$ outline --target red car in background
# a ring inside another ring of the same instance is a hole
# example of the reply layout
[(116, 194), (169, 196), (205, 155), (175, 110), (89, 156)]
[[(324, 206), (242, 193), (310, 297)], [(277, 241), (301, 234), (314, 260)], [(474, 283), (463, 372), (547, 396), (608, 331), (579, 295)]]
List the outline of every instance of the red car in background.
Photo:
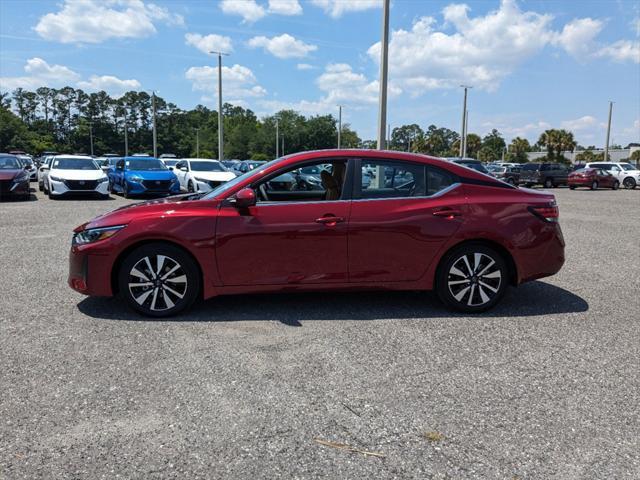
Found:
[(27, 167), (16, 155), (0, 153), (0, 200), (4, 198), (20, 198), (26, 200), (30, 199), (30, 172), (26, 170)]
[(578, 187), (586, 187), (595, 190), (599, 188), (611, 188), (616, 191), (620, 185), (619, 180), (609, 172), (603, 169), (589, 168), (582, 168), (570, 173), (568, 177), (568, 184), (570, 189), (573, 190)]
[[(69, 286), (82, 293), (95, 296), (121, 295), (132, 308), (143, 314), (156, 317), (172, 316), (191, 305), (197, 299), (226, 294), (285, 291), (376, 289), (403, 290), (434, 290), (446, 305), (465, 312), (481, 312), (494, 306), (503, 296), (508, 286), (555, 274), (564, 263), (564, 241), (558, 221), (559, 212), (553, 194), (515, 187), (456, 163), (420, 155), (399, 152), (366, 150), (327, 150), (295, 154), (269, 162), (222, 185), (207, 194), (189, 194), (129, 205), (101, 216), (76, 228), (70, 253)], [(286, 190), (270, 189), (270, 180), (305, 167), (315, 167), (320, 171), (317, 187)]]

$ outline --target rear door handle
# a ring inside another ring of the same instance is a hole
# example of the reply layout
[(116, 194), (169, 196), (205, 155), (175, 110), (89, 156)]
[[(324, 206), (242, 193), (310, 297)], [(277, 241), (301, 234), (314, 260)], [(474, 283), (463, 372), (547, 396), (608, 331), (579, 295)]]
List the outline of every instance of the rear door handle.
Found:
[(345, 222), (343, 217), (338, 217), (330, 215), (327, 216), (324, 216), (316, 219), (315, 222), (318, 223), (328, 225), (334, 225), (341, 222)]
[(444, 210), (440, 210), (433, 212), (433, 215), (437, 217), (441, 217), (450, 218), (457, 217), (462, 215), (461, 211), (452, 209), (442, 209)]

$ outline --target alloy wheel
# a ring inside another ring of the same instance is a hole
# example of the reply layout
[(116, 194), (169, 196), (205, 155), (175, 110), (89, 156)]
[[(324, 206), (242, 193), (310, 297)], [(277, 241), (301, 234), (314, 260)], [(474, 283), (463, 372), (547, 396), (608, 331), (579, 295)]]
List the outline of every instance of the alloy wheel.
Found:
[(170, 310), (185, 297), (188, 289), (188, 278), (184, 268), (179, 262), (166, 255), (157, 254), (144, 256), (131, 268), (128, 274), (128, 287), (131, 297), (141, 308), (149, 310), (154, 313)]
[(625, 189), (631, 189), (635, 188), (636, 184), (635, 180), (633, 178), (627, 177), (629, 178), (625, 178), (623, 182), (623, 185)]
[(452, 263), (448, 273), (447, 284), (450, 293), (456, 301), (469, 307), (480, 307), (488, 303), (499, 294), (502, 281), (502, 273), (496, 261), (487, 254), (476, 252), (462, 255)]
[(591, 190), (597, 190), (598, 188), (598, 182), (596, 181), (594, 181), (591, 186)]

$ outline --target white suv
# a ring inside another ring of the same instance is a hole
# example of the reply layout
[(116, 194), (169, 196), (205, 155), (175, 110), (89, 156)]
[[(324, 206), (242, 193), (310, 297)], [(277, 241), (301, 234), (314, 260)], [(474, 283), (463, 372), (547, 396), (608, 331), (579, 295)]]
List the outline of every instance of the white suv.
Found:
[(173, 171), (179, 179), (181, 188), (190, 192), (209, 192), (219, 185), (228, 181), (236, 177), (234, 173), (229, 170), (217, 160), (203, 159), (191, 158), (193, 159), (182, 159), (174, 166)]
[(44, 191), (51, 199), (74, 194), (91, 194), (98, 195), (102, 198), (109, 198), (108, 185), (108, 177), (92, 158), (87, 156), (67, 155), (58, 155), (53, 158), (48, 167), (44, 167), (47, 174), (44, 179)]
[(629, 189), (633, 189), (640, 184), (640, 170), (629, 163), (623, 162), (615, 163), (617, 162), (592, 162), (586, 164), (586, 168), (596, 168), (605, 170), (617, 178), (623, 187)]

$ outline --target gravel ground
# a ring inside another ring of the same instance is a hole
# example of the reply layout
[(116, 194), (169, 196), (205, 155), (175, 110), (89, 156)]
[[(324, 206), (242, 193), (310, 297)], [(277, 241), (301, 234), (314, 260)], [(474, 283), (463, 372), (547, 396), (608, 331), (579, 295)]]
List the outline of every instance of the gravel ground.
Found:
[[(640, 191), (573, 191), (556, 189), (567, 246), (567, 263), (559, 275), (512, 289), (498, 309), (480, 316), (451, 315), (430, 295), (415, 293), (288, 294), (218, 298), (205, 302), (180, 319), (155, 322), (135, 316), (117, 300), (85, 298), (66, 287), (67, 259), (71, 229), (89, 218), (128, 202), (116, 196), (112, 201), (51, 201), (38, 192), (32, 201), (0, 203), (0, 255), (3, 275), (0, 311), (0, 478), (63, 478), (358, 478), (609, 479), (640, 478), (640, 329), (638, 323), (640, 280)], [(348, 445), (351, 449), (323, 445), (315, 440)]]

